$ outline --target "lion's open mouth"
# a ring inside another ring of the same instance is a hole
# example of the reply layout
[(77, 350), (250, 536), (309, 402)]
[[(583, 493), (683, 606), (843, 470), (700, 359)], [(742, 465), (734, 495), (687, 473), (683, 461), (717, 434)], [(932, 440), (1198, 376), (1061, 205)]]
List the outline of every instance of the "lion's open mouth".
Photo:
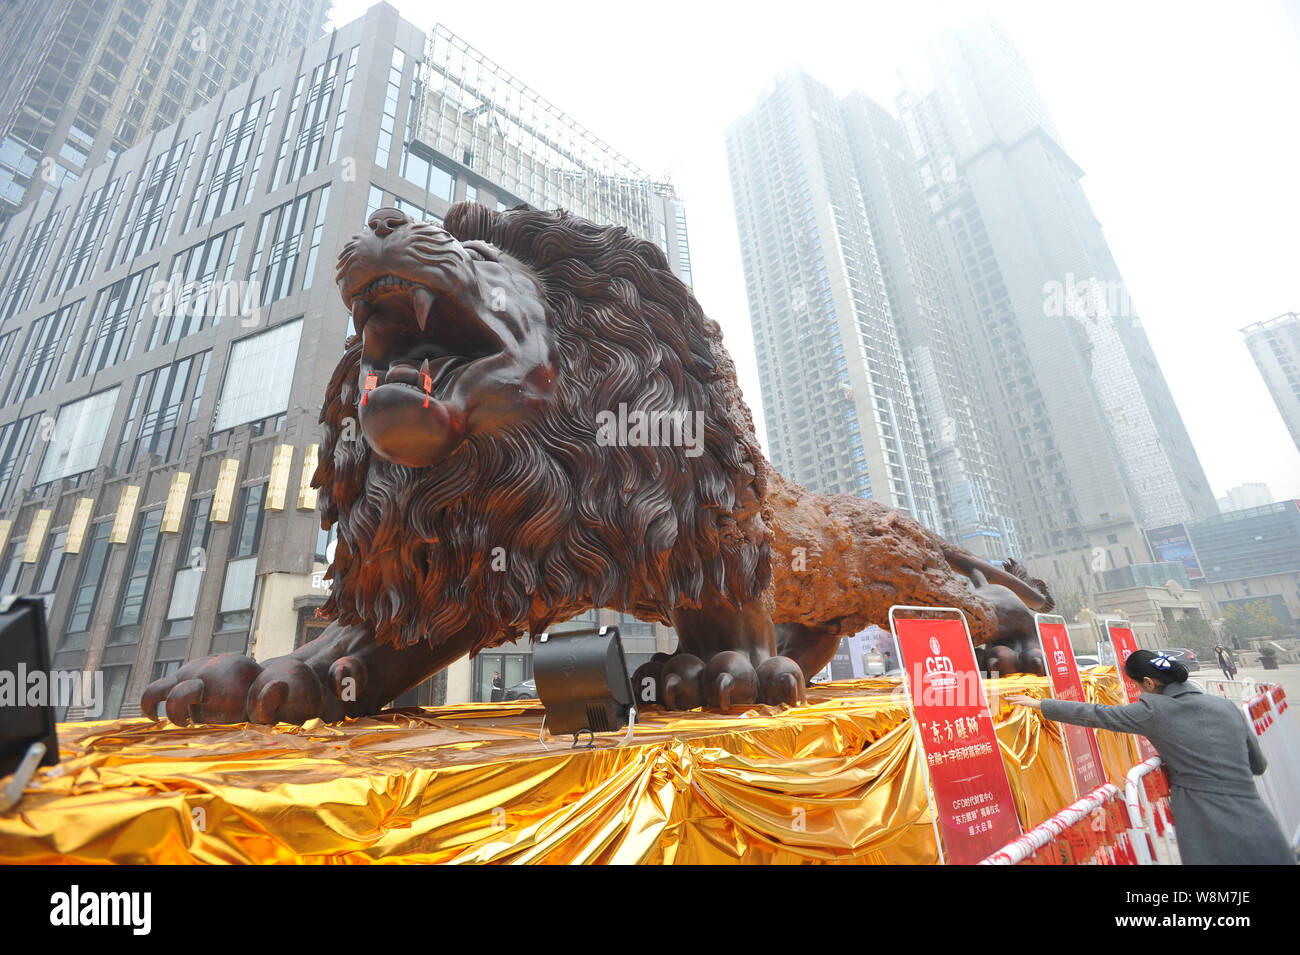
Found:
[(397, 275), (385, 274), (364, 285), (352, 299), (353, 326), (363, 339), (361, 378), (364, 400), (367, 404), (382, 388), (386, 393), (398, 389), (423, 402), (447, 395), (458, 376), (470, 363), (502, 351), (502, 344), (492, 330), (478, 316), (476, 310), (456, 295), (435, 293), (430, 288)]
[(337, 271), (338, 288), (359, 336), (357, 417), (366, 443), (379, 458), (409, 468), (434, 466), (470, 437), (501, 428), (538, 408), (554, 389), (555, 361), (550, 349), (545, 298), (541, 285), (529, 271), (484, 241), (461, 242), (434, 222), (415, 223), (401, 210), (385, 208), (370, 214), (367, 230), (351, 239), (340, 253)]

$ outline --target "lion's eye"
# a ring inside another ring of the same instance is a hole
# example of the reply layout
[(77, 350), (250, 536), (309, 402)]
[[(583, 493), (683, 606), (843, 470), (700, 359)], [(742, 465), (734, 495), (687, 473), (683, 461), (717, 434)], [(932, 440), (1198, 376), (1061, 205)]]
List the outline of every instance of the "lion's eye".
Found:
[(486, 242), (479, 240), (471, 240), (462, 243), (462, 247), (474, 257), (480, 260), (485, 260), (495, 262), (500, 261), (500, 252), (496, 247)]

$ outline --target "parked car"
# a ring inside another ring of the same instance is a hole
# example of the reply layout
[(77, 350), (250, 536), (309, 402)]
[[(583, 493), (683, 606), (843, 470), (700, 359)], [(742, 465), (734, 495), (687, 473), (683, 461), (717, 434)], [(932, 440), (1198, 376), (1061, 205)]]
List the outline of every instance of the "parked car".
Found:
[(535, 681), (531, 679), (515, 685), (506, 689), (503, 700), (508, 701), (528, 699), (538, 699)]
[(1185, 648), (1161, 648), (1156, 651), (1157, 653), (1166, 654), (1176, 661), (1181, 663), (1190, 671), (1196, 671), (1201, 668), (1195, 654), (1191, 649)]

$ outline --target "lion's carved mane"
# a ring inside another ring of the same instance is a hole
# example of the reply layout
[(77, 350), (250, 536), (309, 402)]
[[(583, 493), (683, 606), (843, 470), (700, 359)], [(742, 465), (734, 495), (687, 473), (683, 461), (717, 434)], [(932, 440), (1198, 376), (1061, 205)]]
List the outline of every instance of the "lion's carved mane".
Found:
[[(717, 326), (670, 271), (662, 250), (619, 227), (601, 227), (564, 213), (517, 209), (499, 213), (463, 202), (450, 209), (443, 226), (460, 241), (485, 240), (531, 268), (544, 290), (559, 360), (557, 398), (536, 415), (491, 436), (471, 436), (437, 467), (405, 468), (375, 456), (355, 426), (361, 341), (352, 338), (329, 384), (321, 417), (325, 437), (313, 485), (319, 489), (322, 526), (338, 525), (338, 544), (331, 571), (334, 588), (320, 615), (373, 628), (379, 642), (403, 646), (454, 640), (474, 651), (543, 630), (590, 607), (610, 607), (667, 623), (670, 609), (711, 603), (732, 606), (759, 598), (771, 580), (770, 537), (759, 514), (768, 473)], [(597, 440), (597, 415), (620, 407), (647, 412), (704, 413), (703, 452), (693, 457), (672, 446), (601, 446)]]

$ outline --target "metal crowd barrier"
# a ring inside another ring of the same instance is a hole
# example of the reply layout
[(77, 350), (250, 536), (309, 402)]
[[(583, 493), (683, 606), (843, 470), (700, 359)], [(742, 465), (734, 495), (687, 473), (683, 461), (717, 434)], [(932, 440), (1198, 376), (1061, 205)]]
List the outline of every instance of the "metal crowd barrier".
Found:
[(1125, 790), (1130, 826), (1134, 833), (1134, 846), (1139, 865), (1181, 864), (1170, 805), (1170, 791), (1167, 773), (1162, 769), (1162, 762), (1158, 756), (1152, 757), (1130, 769), (1126, 776)]
[(1169, 864), (1178, 862), (1177, 844), (1168, 804), (1169, 790), (1167, 776), (1158, 757), (1154, 757), (1130, 769), (1124, 791), (1111, 782), (1103, 784), (985, 859), (979, 864), (996, 865), (1044, 864), (1121, 865)]
[(1261, 797), (1275, 815), (1294, 847), (1300, 844), (1300, 739), (1297, 734), (1294, 714), (1288, 714), (1289, 705), (1283, 687), (1274, 685), (1264, 688), (1254, 697), (1241, 704), (1241, 711), (1256, 734), (1261, 749), (1268, 763), (1265, 773), (1254, 778)]
[(1245, 701), (1254, 697), (1260, 692), (1259, 686), (1255, 680), (1249, 679), (1236, 680), (1218, 679), (1206, 679), (1203, 681), (1206, 692), (1237, 702)]
[(981, 865), (1056, 865), (1067, 864), (1102, 865), (1122, 865), (1139, 863), (1134, 851), (1137, 840), (1129, 829), (1124, 808), (1124, 794), (1114, 783), (1104, 783), (982, 861)]

